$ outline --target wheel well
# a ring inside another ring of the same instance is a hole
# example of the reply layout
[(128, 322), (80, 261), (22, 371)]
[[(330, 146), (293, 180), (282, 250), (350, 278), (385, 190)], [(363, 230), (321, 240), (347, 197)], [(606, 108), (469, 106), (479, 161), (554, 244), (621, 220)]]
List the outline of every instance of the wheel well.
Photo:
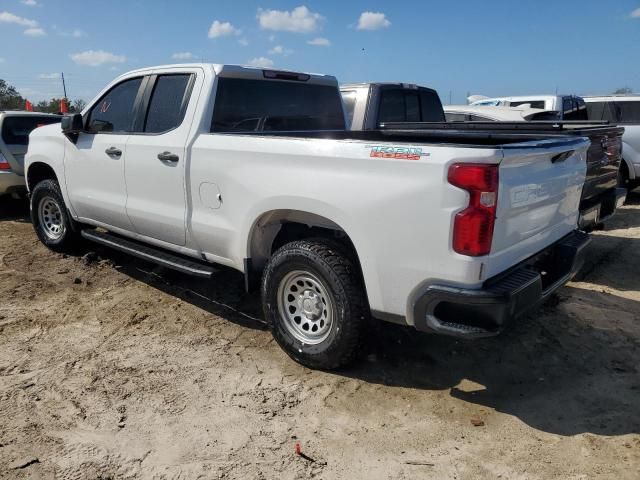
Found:
[(27, 174), (27, 184), (30, 191), (40, 182), (44, 180), (50, 179), (57, 180), (57, 176), (51, 166), (41, 162), (37, 162), (30, 165)]
[(324, 217), (306, 212), (290, 210), (279, 210), (266, 213), (261, 216), (255, 224), (250, 235), (249, 250), (250, 265), (247, 266), (245, 273), (247, 277), (247, 288), (255, 287), (268, 260), (275, 251), (284, 245), (292, 241), (310, 238), (326, 238), (338, 243), (344, 247), (346, 252), (351, 256), (361, 270), (360, 264), (356, 249), (350, 237), (338, 224)]

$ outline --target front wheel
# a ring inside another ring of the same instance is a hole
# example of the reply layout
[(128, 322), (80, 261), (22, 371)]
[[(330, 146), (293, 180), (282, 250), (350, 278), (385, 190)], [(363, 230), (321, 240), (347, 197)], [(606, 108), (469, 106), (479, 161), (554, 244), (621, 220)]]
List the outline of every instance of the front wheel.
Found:
[(330, 370), (344, 366), (354, 360), (357, 354), (363, 328), (369, 314), (367, 301), (359, 270), (355, 263), (343, 249), (329, 241), (320, 239), (295, 241), (285, 245), (275, 252), (266, 266), (261, 285), (264, 314), (276, 341), (294, 360), (308, 367)]
[(57, 252), (69, 252), (74, 250), (78, 245), (80, 238), (78, 230), (67, 210), (57, 181), (48, 179), (37, 184), (31, 193), (30, 203), (31, 219), (36, 233), (41, 242), (50, 249)]

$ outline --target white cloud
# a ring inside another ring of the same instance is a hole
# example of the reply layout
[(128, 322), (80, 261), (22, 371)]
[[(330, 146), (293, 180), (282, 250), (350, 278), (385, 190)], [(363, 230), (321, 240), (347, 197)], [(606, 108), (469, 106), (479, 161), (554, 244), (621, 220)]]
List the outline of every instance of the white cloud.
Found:
[(46, 32), (41, 28), (37, 27), (35, 28), (30, 28), (26, 29), (23, 33), (28, 36), (35, 37), (46, 36)]
[(283, 31), (302, 33), (311, 33), (318, 30), (325, 17), (321, 15), (311, 11), (305, 6), (299, 6), (290, 11), (269, 10), (258, 9), (257, 17), (261, 28), (266, 30)]
[(60, 74), (58, 73), (47, 73), (45, 74), (40, 74), (39, 73), (38, 78), (43, 79), (58, 79), (60, 78)]
[(274, 62), (270, 59), (265, 57), (258, 57), (252, 59), (248, 61), (248, 65), (257, 67), (266, 68), (270, 68), (274, 66)]
[(278, 45), (271, 48), (268, 52), (269, 54), (274, 55), (282, 55), (287, 56), (293, 53), (293, 50), (289, 49), (286, 48), (280, 45)]
[(93, 51), (95, 50), (87, 50), (87, 51), (76, 53), (70, 55), (71, 59), (76, 63), (80, 65), (95, 66), (99, 66), (108, 63), (123, 63), (126, 61), (126, 57), (122, 55), (115, 55), (112, 53), (101, 50)]
[(327, 39), (322, 37), (318, 37), (313, 39), (306, 42), (306, 43), (310, 45), (317, 46), (329, 47), (332, 43)]
[(78, 38), (85, 37), (87, 33), (82, 30), (77, 28), (72, 30), (68, 30), (60, 29), (57, 25), (53, 25), (52, 27), (55, 32), (59, 35), (63, 37), (69, 37)]
[(222, 22), (215, 20), (212, 24), (209, 30), (208, 35), (209, 38), (215, 38), (234, 35), (240, 35), (242, 31), (235, 27), (229, 22)]
[(194, 54), (190, 52), (180, 52), (172, 54), (171, 58), (177, 60), (190, 60), (195, 58)]
[(367, 11), (362, 13), (359, 19), (357, 27), (358, 30), (376, 30), (389, 27), (391, 23), (386, 17), (384, 13), (378, 12), (371, 12)]
[(274, 42), (276, 40), (276, 36), (274, 34), (270, 34), (268, 38), (270, 42)]
[(28, 6), (37, 6), (38, 4), (36, 0), (21, 0), (21, 3)]
[(38, 26), (38, 22), (34, 20), (29, 19), (15, 15), (9, 12), (3, 11), (5, 12), (0, 12), (0, 22), (5, 23), (11, 23), (31, 28), (35, 28)]
[(630, 15), (633, 18), (640, 18), (640, 8), (636, 8), (638, 9), (633, 10)]
[(249, 44), (249, 42), (247, 38), (243, 37), (238, 40), (238, 43), (242, 46), (248, 46)]

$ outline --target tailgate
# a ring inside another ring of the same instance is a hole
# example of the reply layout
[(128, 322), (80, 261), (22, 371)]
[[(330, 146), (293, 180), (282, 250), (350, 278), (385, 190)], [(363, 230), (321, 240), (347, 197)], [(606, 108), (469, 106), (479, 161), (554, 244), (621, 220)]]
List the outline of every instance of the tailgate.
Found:
[(504, 156), (499, 168), (498, 198), (492, 247), (487, 263), (484, 278), (488, 278), (539, 252), (577, 228), (581, 192), (585, 178), (586, 166), (585, 158), (589, 143), (588, 138), (566, 138), (508, 145), (503, 147)]
[(617, 127), (613, 128), (603, 128), (584, 131), (584, 135), (589, 137), (591, 144), (587, 152), (587, 168), (585, 184), (582, 195), (583, 200), (589, 199), (598, 196), (606, 191), (617, 186), (618, 174), (621, 160), (622, 140), (623, 128)]

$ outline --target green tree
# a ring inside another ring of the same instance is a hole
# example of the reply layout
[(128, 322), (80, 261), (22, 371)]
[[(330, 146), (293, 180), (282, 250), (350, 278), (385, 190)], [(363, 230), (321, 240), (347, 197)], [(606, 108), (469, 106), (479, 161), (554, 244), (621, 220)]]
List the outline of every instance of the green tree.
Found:
[(75, 113), (79, 113), (84, 109), (86, 105), (86, 101), (82, 99), (78, 98), (78, 99), (74, 100), (71, 105), (70, 110), (71, 111)]
[(624, 95), (625, 94), (629, 94), (633, 93), (633, 92), (632, 88), (628, 87), (622, 87), (617, 89), (612, 93), (616, 94), (620, 94)]
[(15, 110), (20, 109), (24, 109), (25, 104), (25, 100), (12, 85), (8, 84), (5, 80), (0, 79), (0, 110), (5, 109), (11, 109)]

